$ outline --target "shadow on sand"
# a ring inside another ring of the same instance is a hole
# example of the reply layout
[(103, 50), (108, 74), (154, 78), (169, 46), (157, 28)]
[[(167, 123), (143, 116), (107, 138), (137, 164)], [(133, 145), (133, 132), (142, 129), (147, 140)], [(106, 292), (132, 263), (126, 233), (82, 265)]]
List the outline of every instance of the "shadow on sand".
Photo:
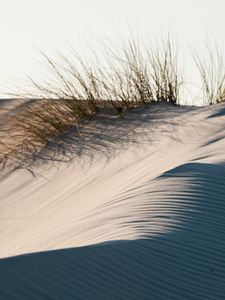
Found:
[(27, 164), (23, 164), (23, 168), (26, 166), (47, 164), (54, 165), (58, 162), (73, 162), (81, 164), (90, 164), (94, 161), (103, 157), (107, 160), (109, 160), (122, 151), (129, 148), (131, 145), (146, 141), (150, 144), (156, 140), (161, 138), (161, 134), (168, 135), (172, 138), (178, 139), (173, 134), (173, 129), (179, 121), (184, 122), (189, 116), (189, 112), (197, 114), (198, 108), (182, 107), (176, 106), (170, 103), (152, 103), (141, 107), (132, 109), (121, 118), (106, 112), (100, 113), (96, 118), (82, 123), (78, 126), (73, 126), (66, 134), (62, 134), (52, 141), (50, 141), (37, 153), (33, 153), (31, 159), (27, 161)]
[[(165, 180), (171, 179), (175, 182), (188, 182), (182, 190), (178, 189), (174, 196), (174, 186), (167, 192), (172, 202), (180, 200), (186, 208), (180, 210), (175, 218), (178, 223), (167, 233), (152, 235), (145, 234), (142, 239), (129, 241), (117, 241), (83, 247), (59, 250), (23, 255), (0, 260), (0, 298), (5, 300), (50, 299), (159, 299), (167, 300), (198, 299), (223, 300), (225, 293), (225, 192), (224, 186), (225, 182), (225, 171), (224, 164), (214, 164), (188, 163), (163, 174), (156, 180), (160, 180), (163, 188)], [(145, 226), (141, 222), (135, 226)], [(162, 212), (160, 218), (165, 218)], [(173, 215), (169, 217), (173, 220)]]

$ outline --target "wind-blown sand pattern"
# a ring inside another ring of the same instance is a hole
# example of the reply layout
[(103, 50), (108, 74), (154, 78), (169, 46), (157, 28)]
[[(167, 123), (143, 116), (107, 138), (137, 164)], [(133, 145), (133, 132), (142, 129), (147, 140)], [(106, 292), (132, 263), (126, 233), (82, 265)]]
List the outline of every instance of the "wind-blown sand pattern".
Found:
[[(149, 105), (143, 109), (137, 108), (126, 114), (123, 119), (116, 119), (110, 122), (104, 117), (80, 127), (80, 138), (74, 129), (65, 137), (59, 138), (58, 144), (52, 144), (43, 149), (35, 164), (15, 170), (0, 180), (0, 299), (173, 299), (224, 299), (225, 295), (225, 114), (225, 103), (203, 108), (178, 107), (173, 104), (162, 104)], [(62, 150), (60, 154), (54, 150), (60, 146)], [(71, 158), (70, 162), (62, 161)]]

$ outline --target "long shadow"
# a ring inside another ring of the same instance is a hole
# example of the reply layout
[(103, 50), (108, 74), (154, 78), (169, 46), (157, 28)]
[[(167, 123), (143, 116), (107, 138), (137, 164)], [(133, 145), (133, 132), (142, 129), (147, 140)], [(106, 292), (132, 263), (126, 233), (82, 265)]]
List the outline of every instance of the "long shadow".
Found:
[[(117, 241), (82, 247), (23, 255), (0, 260), (0, 299), (8, 300), (47, 299), (143, 299), (165, 300), (200, 299), (222, 300), (225, 296), (225, 193), (224, 185), (225, 181), (225, 171), (224, 164), (212, 164), (190, 163), (176, 168), (157, 178), (166, 192), (171, 183), (168, 193), (168, 210), (171, 209), (171, 215), (165, 215), (160, 209), (158, 217), (165, 221), (174, 222), (171, 230), (165, 233), (150, 234), (146, 232), (140, 240), (124, 241)], [(177, 200), (181, 203), (181, 209), (174, 214)], [(144, 228), (144, 223), (140, 221), (135, 225)], [(155, 197), (160, 197), (156, 192)], [(174, 189), (176, 182), (178, 186)]]
[[(169, 103), (160, 104), (156, 103), (153, 103), (139, 108), (132, 109), (121, 118), (110, 113), (104, 112), (100, 113), (96, 118), (82, 123), (78, 126), (73, 126), (66, 134), (62, 134), (45, 146), (35, 158), (37, 163), (53, 163), (58, 161), (65, 162), (77, 161), (84, 162), (91, 162), (95, 159), (103, 156), (107, 159), (113, 158), (115, 154), (125, 149), (129, 148), (132, 144), (136, 144), (143, 140), (154, 141), (156, 134), (160, 137), (161, 133), (166, 133), (171, 134), (171, 130), (168, 129), (168, 125), (172, 124), (174, 118), (178, 119), (180, 117), (184, 121), (187, 113), (190, 113), (191, 107), (179, 107)], [(151, 132), (147, 129), (151, 126)]]
[(128, 148), (133, 144), (137, 144), (141, 141), (147, 140), (150, 144), (161, 137), (161, 134), (173, 136), (173, 126), (177, 125), (180, 119), (181, 124), (189, 117), (189, 113), (193, 114), (197, 114), (201, 108), (180, 106), (169, 103), (152, 103), (135, 108), (124, 114), (122, 118), (113, 114), (105, 109), (100, 110), (99, 114), (90, 120), (87, 120), (77, 125), (72, 126), (66, 133), (60, 134), (55, 138), (51, 140), (41, 149), (31, 145), (28, 154), (25, 146), (25, 151), (22, 147), (21, 153), (16, 153), (15, 159), (10, 159), (4, 164), (4, 176), (15, 169), (20, 168), (29, 170), (33, 167), (40, 165), (57, 165), (58, 162), (66, 162), (78, 164), (91, 163), (95, 160), (103, 156), (107, 160), (112, 158), (121, 151)]

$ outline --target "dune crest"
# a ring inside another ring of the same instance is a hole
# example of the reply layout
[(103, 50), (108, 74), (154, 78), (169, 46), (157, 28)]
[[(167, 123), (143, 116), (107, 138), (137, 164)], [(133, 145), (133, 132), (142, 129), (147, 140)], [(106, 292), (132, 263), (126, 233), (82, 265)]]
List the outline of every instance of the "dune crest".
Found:
[[(54, 156), (54, 145), (46, 145), (35, 164), (14, 171), (1, 180), (0, 185), (1, 198), (0, 203), (0, 298), (7, 299), (223, 299), (225, 292), (225, 242), (224, 238), (225, 218), (225, 150), (225, 103), (203, 108), (178, 107), (166, 102), (132, 110), (112, 124), (98, 119), (92, 128), (87, 124), (80, 128), (81, 141), (76, 144), (76, 134), (72, 131), (66, 139), (60, 141), (63, 153)], [(74, 152), (75, 156), (70, 163), (63, 161), (65, 157), (70, 157)]]

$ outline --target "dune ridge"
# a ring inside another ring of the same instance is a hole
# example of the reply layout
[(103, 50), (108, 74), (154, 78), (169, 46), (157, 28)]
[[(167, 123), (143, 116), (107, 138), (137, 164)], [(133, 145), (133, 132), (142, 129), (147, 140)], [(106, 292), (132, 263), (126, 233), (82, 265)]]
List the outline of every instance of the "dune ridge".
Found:
[[(0, 298), (7, 299), (223, 299), (225, 292), (225, 242), (224, 238), (225, 220), (225, 188), (225, 152), (225, 107), (224, 103), (204, 108), (177, 107), (171, 104), (162, 103), (132, 110), (121, 120), (116, 120), (114, 125), (96, 121), (94, 138), (88, 123), (79, 129), (83, 140), (73, 148), (73, 131), (66, 140), (60, 140), (64, 156), (76, 152), (76, 157), (69, 163), (51, 155), (54, 147), (48, 146), (43, 150), (35, 164), (15, 171), (3, 178), (0, 183), (1, 194), (0, 209)], [(46, 164), (47, 154), (52, 159)]]

